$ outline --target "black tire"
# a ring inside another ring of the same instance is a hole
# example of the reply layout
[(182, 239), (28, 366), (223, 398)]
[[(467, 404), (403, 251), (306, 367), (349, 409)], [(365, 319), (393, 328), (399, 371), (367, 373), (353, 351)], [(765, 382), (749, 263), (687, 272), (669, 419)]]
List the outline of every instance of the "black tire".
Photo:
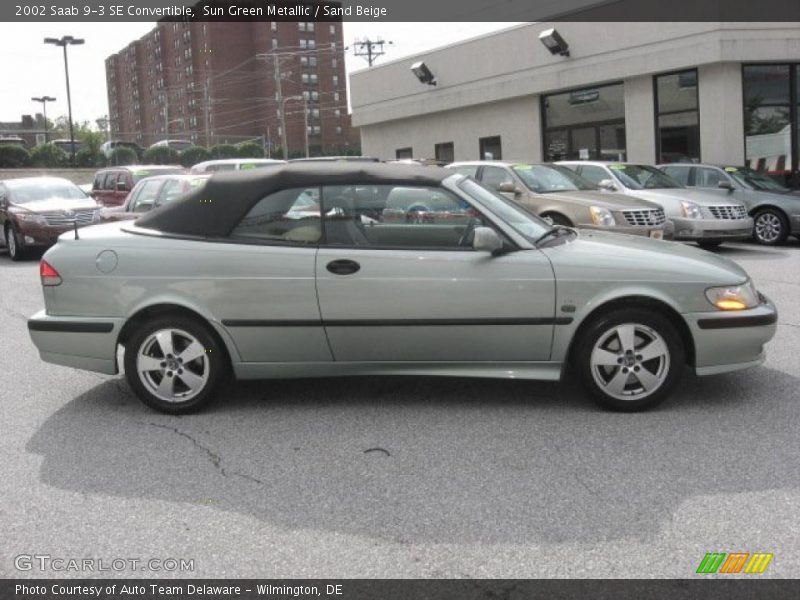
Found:
[(552, 222), (553, 225), (559, 225), (568, 227), (572, 227), (573, 225), (570, 220), (563, 216), (559, 214), (549, 214), (544, 218), (549, 218)]
[[(597, 404), (605, 408), (625, 412), (638, 412), (654, 407), (666, 398), (679, 380), (685, 364), (685, 349), (679, 332), (669, 320), (656, 311), (640, 308), (615, 310), (597, 317), (590, 322), (575, 341), (574, 364), (584, 387)], [(605, 344), (612, 348), (623, 340), (614, 332), (619, 327), (625, 328), (634, 326), (634, 348), (632, 358), (618, 349), (607, 350)], [(659, 338), (665, 349), (666, 361), (662, 358), (649, 359), (637, 353), (650, 347), (647, 341), (654, 342)], [(597, 345), (599, 353), (610, 352), (619, 363), (609, 367), (597, 366), (592, 358)], [(651, 392), (647, 392), (640, 376), (648, 373), (648, 381), (656, 380)], [(619, 394), (613, 395), (609, 391), (616, 381), (624, 382)], [(609, 388), (601, 387), (599, 381), (607, 384)], [(617, 397), (628, 394), (629, 398)], [(651, 337), (654, 332), (658, 337)]]
[(26, 256), (26, 250), (23, 242), (10, 223), (5, 229), (5, 243), (9, 257), (13, 261), (22, 261)]
[(779, 245), (785, 242), (789, 235), (790, 229), (788, 220), (786, 216), (782, 211), (772, 208), (766, 208), (755, 212), (754, 219), (753, 240), (757, 243), (764, 245), (771, 246)]
[[(188, 317), (178, 315), (168, 316), (155, 318), (138, 327), (126, 344), (124, 362), (126, 379), (133, 390), (144, 404), (160, 412), (171, 414), (184, 414), (196, 411), (206, 406), (214, 399), (217, 387), (225, 377), (228, 367), (224, 351), (206, 325)], [(203, 355), (185, 364), (179, 361), (181, 353), (190, 347), (185, 344), (191, 338), (206, 350)], [(156, 370), (140, 373), (137, 367), (138, 355), (144, 350), (147, 358), (161, 361), (162, 372)], [(153, 341), (154, 334), (164, 331), (174, 331), (170, 336), (170, 344), (174, 344), (174, 352), (164, 356), (158, 343)], [(167, 375), (172, 379), (174, 401), (168, 401), (157, 395), (156, 385)], [(184, 374), (206, 380), (202, 386), (197, 385), (195, 392), (184, 380)], [(181, 394), (185, 396), (185, 400), (181, 400)]]
[(710, 250), (718, 248), (723, 242), (718, 240), (714, 241), (700, 241), (696, 244), (701, 248), (706, 250)]

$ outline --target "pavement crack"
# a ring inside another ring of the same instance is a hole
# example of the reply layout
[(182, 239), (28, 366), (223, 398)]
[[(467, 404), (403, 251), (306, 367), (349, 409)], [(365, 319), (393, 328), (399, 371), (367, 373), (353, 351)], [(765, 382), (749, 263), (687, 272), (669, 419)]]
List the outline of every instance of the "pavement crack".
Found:
[(141, 424), (173, 432), (173, 433), (190, 441), (193, 445), (204, 453), (206, 457), (215, 469), (224, 477), (238, 477), (258, 484), (263, 486), (263, 481), (250, 475), (236, 471), (228, 471), (222, 464), (223, 459), (220, 455), (188, 433), (175, 427), (151, 422), (147, 423), (139, 422)]

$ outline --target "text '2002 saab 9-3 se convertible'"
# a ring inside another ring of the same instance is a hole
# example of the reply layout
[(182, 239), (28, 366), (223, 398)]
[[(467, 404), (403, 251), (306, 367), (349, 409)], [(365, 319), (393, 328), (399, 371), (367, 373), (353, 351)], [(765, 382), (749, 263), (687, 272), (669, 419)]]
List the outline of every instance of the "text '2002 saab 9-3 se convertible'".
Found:
[(118, 373), (117, 348), (124, 346), (124, 373), (139, 398), (152, 408), (174, 414), (199, 408), (212, 398), (228, 372), (242, 379), (378, 374), (441, 375), (558, 380), (569, 365), (600, 404), (617, 410), (642, 410), (666, 398), (687, 364), (704, 376), (758, 365), (776, 329), (777, 312), (738, 265), (724, 258), (676, 243), (551, 225), (463, 175), (436, 168), (375, 164), (296, 164), (267, 170), (215, 175), (207, 185), (130, 223), (102, 225), (63, 235), (39, 265), (46, 309), (28, 320), (30, 334), (44, 361), (111, 374)]

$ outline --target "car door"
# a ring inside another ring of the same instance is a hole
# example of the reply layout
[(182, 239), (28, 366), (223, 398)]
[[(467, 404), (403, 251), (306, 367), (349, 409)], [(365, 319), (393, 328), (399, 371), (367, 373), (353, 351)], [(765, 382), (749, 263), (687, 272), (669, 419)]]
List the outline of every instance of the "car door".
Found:
[[(493, 224), (465, 199), (441, 187), (377, 185), (384, 204), (384, 214), (371, 207), (367, 217), (364, 204), (351, 186), (324, 186), (322, 199), (325, 239), (318, 252), (316, 267), (317, 287), (323, 323), (336, 361), (536, 361), (549, 360), (554, 320), (554, 276), (547, 258), (537, 250), (518, 251), (496, 256), (472, 250), (468, 226)], [(430, 207), (423, 215), (416, 213), (406, 220), (398, 219), (395, 206), (407, 205), (412, 192), (419, 197), (412, 204)]]
[(204, 272), (223, 273), (224, 277), (198, 283), (204, 289), (209, 288), (209, 303), (213, 312), (218, 315), (231, 336), (244, 364), (241, 368), (256, 369), (260, 376), (269, 375), (269, 363), (331, 362), (332, 356), (322, 325), (315, 281), (315, 261), (321, 234), (320, 208), (313, 209), (308, 202), (309, 192), (308, 188), (292, 188), (269, 194), (254, 205), (222, 243), (209, 243), (193, 258)]

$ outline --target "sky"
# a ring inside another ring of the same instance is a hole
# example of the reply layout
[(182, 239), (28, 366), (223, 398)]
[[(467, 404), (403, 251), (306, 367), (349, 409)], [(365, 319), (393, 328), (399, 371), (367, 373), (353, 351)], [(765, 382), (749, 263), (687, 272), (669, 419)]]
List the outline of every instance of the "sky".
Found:
[[(32, 102), (31, 97), (48, 95), (58, 99), (47, 105), (47, 116), (52, 119), (67, 114), (66, 92), (62, 51), (59, 47), (43, 44), (43, 38), (67, 35), (85, 39), (85, 44), (68, 48), (73, 120), (94, 122), (108, 113), (104, 60), (153, 28), (155, 23), (0, 23), (0, 82), (0, 121), (20, 121), (21, 115), (41, 112), (41, 104)], [(349, 46), (357, 38), (381, 38), (394, 43), (385, 46), (386, 55), (376, 60), (377, 64), (515, 25), (510, 23), (402, 23), (344, 22), (344, 43)], [(367, 68), (366, 60), (352, 55), (348, 50), (346, 57), (347, 73)]]

